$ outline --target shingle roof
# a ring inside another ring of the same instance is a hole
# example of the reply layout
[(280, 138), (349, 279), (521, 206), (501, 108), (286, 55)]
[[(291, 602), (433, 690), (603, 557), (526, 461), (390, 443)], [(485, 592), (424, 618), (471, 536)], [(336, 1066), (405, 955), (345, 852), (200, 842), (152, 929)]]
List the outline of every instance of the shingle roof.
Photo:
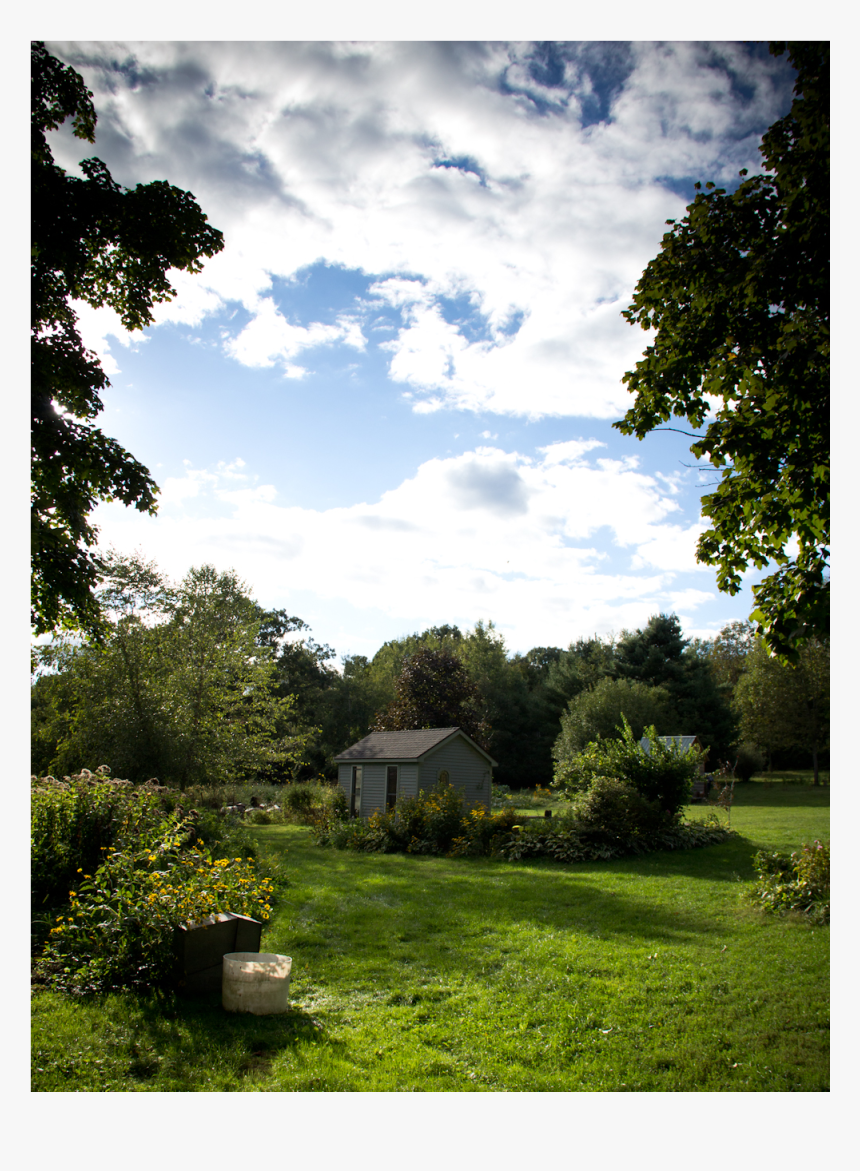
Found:
[(404, 761), (416, 761), (443, 742), (458, 733), (496, 765), (495, 761), (457, 727), (400, 731), (384, 731), (371, 733), (339, 754), (334, 758), (336, 762), (379, 760)]

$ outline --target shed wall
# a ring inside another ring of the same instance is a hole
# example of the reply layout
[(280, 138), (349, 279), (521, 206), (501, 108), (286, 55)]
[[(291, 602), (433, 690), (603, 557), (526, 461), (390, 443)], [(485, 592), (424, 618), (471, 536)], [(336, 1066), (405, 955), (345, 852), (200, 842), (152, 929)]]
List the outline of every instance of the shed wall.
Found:
[(490, 809), (492, 769), (488, 761), (468, 743), (458, 737), (428, 754), (421, 763), (421, 786), (429, 791), (438, 781), (440, 771), (448, 769), (451, 784), (463, 793), (465, 807), (483, 806)]

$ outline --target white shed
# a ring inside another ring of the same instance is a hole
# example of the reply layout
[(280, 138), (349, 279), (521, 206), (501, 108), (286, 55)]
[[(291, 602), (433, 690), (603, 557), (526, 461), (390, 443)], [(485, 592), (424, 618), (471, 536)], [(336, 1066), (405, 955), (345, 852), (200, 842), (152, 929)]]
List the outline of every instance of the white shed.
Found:
[(440, 782), (448, 781), (462, 793), (465, 808), (484, 807), (490, 809), (492, 772), (498, 763), (458, 727), (447, 728), (373, 732), (334, 758), (338, 768), (338, 782), (349, 802), (351, 815), (365, 817), (377, 811), (394, 809), (399, 800), (417, 795), (419, 788), (428, 791)]
[[(704, 761), (707, 754), (697, 735), (664, 735), (657, 738), (668, 747), (676, 747), (683, 755), (695, 748), (700, 754), (699, 769), (700, 773), (704, 773), (705, 766)], [(650, 755), (650, 742), (647, 736), (643, 736), (639, 744), (645, 754)]]

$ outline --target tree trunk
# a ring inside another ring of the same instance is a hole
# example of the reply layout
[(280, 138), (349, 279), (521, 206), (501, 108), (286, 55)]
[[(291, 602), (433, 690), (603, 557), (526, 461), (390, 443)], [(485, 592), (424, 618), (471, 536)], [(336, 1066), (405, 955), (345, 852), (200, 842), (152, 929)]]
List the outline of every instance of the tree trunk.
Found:
[(818, 759), (817, 746), (813, 746), (812, 750), (813, 768), (814, 778), (813, 783), (816, 787), (819, 783)]

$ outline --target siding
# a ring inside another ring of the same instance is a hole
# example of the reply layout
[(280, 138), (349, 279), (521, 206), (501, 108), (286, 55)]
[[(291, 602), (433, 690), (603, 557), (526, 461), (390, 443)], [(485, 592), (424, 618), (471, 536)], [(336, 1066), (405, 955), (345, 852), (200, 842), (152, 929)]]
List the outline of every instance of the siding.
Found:
[(465, 807), (472, 807), (480, 805), (490, 809), (490, 784), (492, 773), (490, 762), (462, 739), (458, 738), (428, 754), (422, 763), (421, 774), (421, 785), (426, 791), (436, 785), (440, 770), (447, 769), (452, 785), (463, 793)]
[(385, 808), (386, 784), (386, 770), (388, 762), (364, 762), (363, 769), (362, 802), (361, 816), (366, 817), (372, 813)]
[(399, 765), (398, 786), (398, 792), (397, 797), (398, 803), (403, 799), (416, 796), (419, 788), (420, 765), (416, 763)]

